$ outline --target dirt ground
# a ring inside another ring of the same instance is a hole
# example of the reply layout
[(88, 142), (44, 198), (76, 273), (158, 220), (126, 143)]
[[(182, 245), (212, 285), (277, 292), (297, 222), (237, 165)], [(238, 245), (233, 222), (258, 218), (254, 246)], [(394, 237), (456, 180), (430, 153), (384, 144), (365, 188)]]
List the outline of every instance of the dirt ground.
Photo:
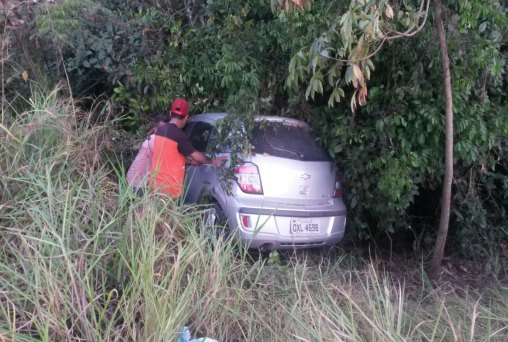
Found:
[(420, 289), (431, 284), (434, 289), (438, 288), (445, 294), (456, 294), (460, 296), (460, 292), (471, 290), (481, 293), (490, 288), (508, 287), (508, 270), (505, 265), (508, 265), (508, 259), (499, 261), (494, 265), (486, 259), (474, 259), (466, 260), (457, 256), (446, 256), (443, 261), (440, 277), (436, 282), (431, 282), (427, 272), (431, 255), (420, 256), (410, 253), (383, 251), (373, 251), (366, 247), (353, 246), (347, 247), (343, 245), (335, 247), (327, 260), (319, 250), (289, 252), (281, 253), (286, 260), (292, 257), (305, 257), (319, 265), (341, 261), (347, 263), (353, 269), (360, 271), (373, 267), (381, 274), (385, 274), (393, 280), (404, 284), (406, 288)]

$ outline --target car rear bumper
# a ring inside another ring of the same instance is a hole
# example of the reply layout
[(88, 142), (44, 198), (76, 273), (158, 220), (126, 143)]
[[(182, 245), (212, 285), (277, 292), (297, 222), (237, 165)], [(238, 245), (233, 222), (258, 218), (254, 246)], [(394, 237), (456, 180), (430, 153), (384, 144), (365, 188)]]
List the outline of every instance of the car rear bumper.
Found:
[(240, 242), (249, 249), (259, 249), (264, 251), (275, 250), (286, 250), (303, 249), (320, 247), (333, 246), (343, 239), (344, 232), (331, 235), (325, 238), (313, 238), (297, 240), (299, 239), (281, 239), (280, 237), (276, 237), (264, 234), (259, 234), (254, 238), (248, 234), (239, 231), (240, 235)]
[[(325, 209), (321, 208), (309, 209), (310, 208), (296, 210), (287, 208), (282, 209), (268, 208), (241, 207), (229, 213), (230, 224), (234, 217), (234, 230), (236, 239), (242, 244), (251, 249), (273, 250), (298, 249), (331, 246), (339, 242), (344, 235), (346, 220), (346, 211), (342, 203)], [(297, 233), (291, 232), (291, 225), (296, 222), (312, 223), (320, 229), (316, 232), (301, 232)], [(247, 221), (249, 227), (244, 227)]]

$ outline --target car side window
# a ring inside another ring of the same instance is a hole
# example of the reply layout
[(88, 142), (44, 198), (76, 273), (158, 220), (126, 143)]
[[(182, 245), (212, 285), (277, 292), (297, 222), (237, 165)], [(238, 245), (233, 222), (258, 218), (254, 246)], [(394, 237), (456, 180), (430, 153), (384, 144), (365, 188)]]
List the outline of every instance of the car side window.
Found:
[(189, 138), (191, 133), (193, 126), (194, 128), (194, 123), (192, 122), (188, 123), (187, 123), (184, 128), (184, 131)]
[(211, 132), (210, 135), (207, 146), (207, 153), (211, 154), (222, 153), (230, 153), (231, 151), (231, 146), (230, 139), (226, 137), (226, 141), (221, 141), (220, 138), (219, 133), (215, 127), (213, 127)]
[(190, 131), (189, 139), (192, 144), (198, 151), (202, 152), (206, 152), (208, 143), (212, 130), (213, 126), (207, 123), (201, 122), (195, 122), (193, 126)]

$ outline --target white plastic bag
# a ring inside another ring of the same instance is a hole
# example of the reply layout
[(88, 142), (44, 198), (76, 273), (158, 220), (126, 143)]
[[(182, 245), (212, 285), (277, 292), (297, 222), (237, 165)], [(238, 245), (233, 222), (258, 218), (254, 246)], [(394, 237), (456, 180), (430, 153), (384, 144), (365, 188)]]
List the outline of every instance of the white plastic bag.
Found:
[(186, 325), (183, 329), (182, 333), (178, 339), (177, 342), (218, 342), (217, 340), (210, 338), (206, 337), (193, 339), (191, 341), (191, 335), (189, 330), (187, 326)]

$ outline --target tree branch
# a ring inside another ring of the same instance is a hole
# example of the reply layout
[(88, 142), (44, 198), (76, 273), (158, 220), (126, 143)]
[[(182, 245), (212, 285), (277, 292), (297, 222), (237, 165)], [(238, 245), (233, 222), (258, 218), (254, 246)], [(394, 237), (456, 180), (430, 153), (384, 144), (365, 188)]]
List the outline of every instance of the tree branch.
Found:
[(404, 37), (411, 37), (415, 35), (421, 31), (425, 25), (427, 20), (428, 16), (430, 1), (431, 0), (423, 0), (420, 4), (420, 11), (419, 11), (421, 14), (425, 1), (426, 3), (426, 7), (424, 13), (424, 17), (422, 23), (413, 31), (411, 31), (411, 28), (407, 30), (404, 32), (398, 32), (396, 30), (394, 36), (390, 36), (386, 39), (391, 40)]

